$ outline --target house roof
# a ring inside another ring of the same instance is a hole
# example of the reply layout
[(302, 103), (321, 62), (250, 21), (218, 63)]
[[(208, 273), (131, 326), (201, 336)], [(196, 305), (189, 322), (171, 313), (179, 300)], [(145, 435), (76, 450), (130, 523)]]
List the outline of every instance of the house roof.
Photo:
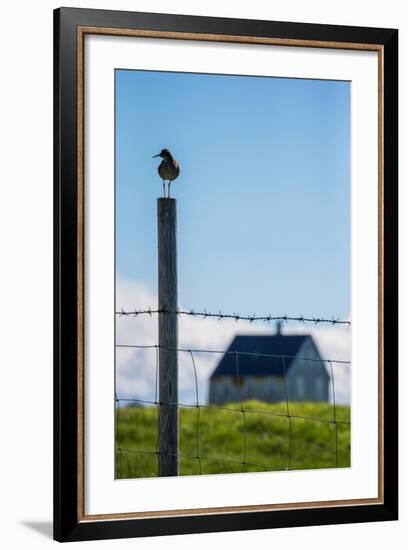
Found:
[(262, 376), (279, 375), (283, 376), (284, 370), (288, 371), (293, 363), (293, 359), (298, 353), (301, 347), (306, 340), (311, 340), (316, 350), (317, 358), (321, 357), (314, 343), (313, 338), (309, 335), (294, 335), (276, 334), (274, 335), (237, 335), (232, 342), (211, 376), (211, 378), (222, 376), (237, 376), (236, 356), (234, 352), (241, 352), (238, 356), (238, 366), (239, 376)]

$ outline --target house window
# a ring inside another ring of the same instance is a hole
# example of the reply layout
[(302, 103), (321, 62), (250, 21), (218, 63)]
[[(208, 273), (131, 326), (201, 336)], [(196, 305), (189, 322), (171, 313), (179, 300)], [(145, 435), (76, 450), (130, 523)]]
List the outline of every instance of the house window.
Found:
[(238, 386), (242, 386), (244, 382), (243, 377), (239, 376), (234, 376), (233, 379), (233, 384)]

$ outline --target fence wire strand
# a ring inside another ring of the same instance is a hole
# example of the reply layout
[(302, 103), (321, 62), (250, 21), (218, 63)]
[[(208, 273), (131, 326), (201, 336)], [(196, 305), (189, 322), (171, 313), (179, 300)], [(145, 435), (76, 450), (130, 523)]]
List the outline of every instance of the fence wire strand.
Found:
[[(118, 448), (118, 452), (122, 455), (123, 453), (136, 454), (157, 455), (176, 456), (183, 459), (195, 460), (197, 457), (194, 455), (189, 455), (181, 453), (167, 453), (143, 450), (136, 449), (132, 449)], [(242, 461), (233, 459), (201, 455), (199, 459), (204, 460), (212, 461), (242, 465)], [(245, 462), (246, 465), (264, 469), (267, 470), (275, 470), (275, 468), (269, 465), (262, 464), (251, 462)]]
[(336, 467), (338, 467), (338, 426), (336, 420), (337, 417), (336, 412), (336, 403), (335, 386), (333, 368), (332, 361), (328, 361), (330, 367), (331, 379), (332, 388), (333, 410), (333, 421), (335, 425), (335, 446), (336, 452), (335, 450), (336, 462)]
[(291, 433), (291, 418), (289, 410), (289, 403), (288, 390), (286, 372), (286, 364), (285, 357), (281, 356), (282, 365), (283, 369), (284, 384), (285, 390), (286, 413), (288, 420), (288, 464), (287, 469), (290, 470), (291, 468), (291, 449), (292, 445), (291, 438), (292, 434)]
[(195, 383), (196, 397), (196, 406), (197, 410), (196, 423), (196, 457), (198, 461), (199, 467), (199, 472), (201, 476), (202, 470), (201, 459), (199, 451), (199, 440), (200, 418), (200, 407), (199, 398), (198, 379), (195, 361), (193, 352), (190, 349), (190, 355), (193, 367)]
[(157, 347), (158, 348), (188, 353), (192, 352), (196, 354), (201, 353), (208, 353), (221, 354), (225, 355), (239, 353), (240, 355), (262, 357), (267, 357), (279, 359), (283, 357), (286, 359), (296, 359), (305, 361), (322, 363), (329, 362), (337, 364), (344, 364), (349, 365), (351, 361), (328, 359), (316, 359), (304, 357), (278, 354), (271, 354), (252, 352), (232, 351), (204, 349), (175, 348), (157, 345), (121, 344), (116, 344), (117, 349), (118, 348), (153, 349)]
[[(158, 394), (159, 388), (159, 350), (158, 346), (155, 346), (155, 398), (154, 405), (156, 406), (157, 418), (157, 423), (159, 420), (159, 398)], [(157, 464), (158, 472), (159, 470), (159, 458), (160, 436), (159, 429), (157, 429), (156, 446)]]

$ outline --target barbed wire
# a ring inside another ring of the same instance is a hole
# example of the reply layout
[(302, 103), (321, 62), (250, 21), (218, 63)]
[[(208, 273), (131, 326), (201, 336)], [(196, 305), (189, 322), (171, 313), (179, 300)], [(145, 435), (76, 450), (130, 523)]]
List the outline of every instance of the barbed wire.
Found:
[(272, 315), (243, 315), (235, 313), (209, 312), (205, 310), (201, 311), (197, 311), (193, 309), (182, 309), (170, 310), (165, 308), (157, 309), (150, 308), (144, 309), (125, 310), (122, 308), (114, 313), (121, 317), (131, 317), (135, 318), (142, 315), (165, 314), (171, 314), (181, 316), (187, 316), (198, 317), (202, 319), (213, 318), (218, 320), (227, 319), (231, 319), (237, 321), (247, 321), (250, 323), (262, 321), (268, 323), (275, 321), (284, 323), (289, 322), (298, 322), (303, 324), (307, 323), (316, 324), (326, 324), (351, 326), (351, 321), (338, 319), (334, 317), (330, 318), (307, 316), (302, 315), (296, 316), (280, 315), (276, 316)]
[[(195, 385), (195, 403), (190, 403), (161, 401), (157, 393), (159, 370), (159, 345), (122, 345), (118, 344), (117, 347), (130, 347), (155, 350), (155, 391), (154, 400), (115, 396), (116, 420), (118, 426), (120, 422), (121, 403), (138, 403), (142, 405), (152, 405), (156, 407), (158, 414), (160, 406), (175, 406), (184, 408), (193, 408), (197, 410), (194, 429), (195, 437), (195, 454), (171, 453), (165, 453), (159, 450), (159, 437), (158, 428), (155, 450), (128, 449), (121, 446), (116, 437), (116, 445), (117, 467), (119, 471), (119, 477), (123, 478), (123, 454), (138, 454), (156, 456), (158, 469), (158, 460), (160, 455), (176, 456), (180, 458), (197, 460), (199, 471), (202, 475), (202, 461), (207, 460), (253, 467), (262, 471), (277, 470), (275, 466), (248, 461), (248, 449), (247, 445), (248, 429), (246, 415), (255, 414), (260, 414), (279, 418), (288, 422), (287, 441), (287, 463), (283, 470), (293, 470), (292, 457), (294, 448), (292, 424), (293, 420), (300, 420), (327, 424), (334, 426), (334, 465), (337, 469), (339, 462), (339, 458), (338, 425), (350, 426), (350, 420), (340, 420), (336, 412), (336, 397), (332, 363), (338, 363), (344, 366), (352, 364), (348, 361), (340, 361), (306, 358), (273, 354), (262, 354), (247, 352), (210, 350), (176, 349), (189, 354), (194, 375)], [(292, 414), (287, 383), (287, 366), (286, 359), (295, 358), (306, 361), (316, 361), (329, 364), (333, 402), (332, 406), (333, 410), (331, 418), (322, 418), (306, 415)], [(245, 399), (249, 398), (242, 393), (239, 359), (241, 355), (248, 356), (256, 355), (276, 358), (280, 358), (282, 363), (282, 375), (284, 379), (285, 399), (286, 405), (285, 412), (270, 411), (245, 406)], [(230, 353), (235, 355), (235, 376), (240, 395), (236, 406), (219, 404), (200, 404), (197, 369), (194, 354), (202, 352)], [(212, 409), (233, 412), (242, 415), (242, 456), (241, 460), (211, 456), (200, 453), (200, 435), (201, 409)]]

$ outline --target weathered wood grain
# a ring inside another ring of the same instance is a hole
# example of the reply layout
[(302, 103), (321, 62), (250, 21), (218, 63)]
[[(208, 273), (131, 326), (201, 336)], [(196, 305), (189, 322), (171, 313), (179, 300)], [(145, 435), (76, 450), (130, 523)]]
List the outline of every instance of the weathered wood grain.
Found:
[(179, 474), (179, 464), (178, 455), (179, 451), (178, 416), (178, 320), (176, 312), (178, 304), (177, 281), (177, 244), (176, 240), (177, 226), (176, 199), (159, 198), (157, 202), (158, 237), (158, 309), (170, 311), (174, 313), (160, 313), (158, 317), (159, 351), (159, 416), (158, 420), (159, 440), (159, 476), (174, 476)]

